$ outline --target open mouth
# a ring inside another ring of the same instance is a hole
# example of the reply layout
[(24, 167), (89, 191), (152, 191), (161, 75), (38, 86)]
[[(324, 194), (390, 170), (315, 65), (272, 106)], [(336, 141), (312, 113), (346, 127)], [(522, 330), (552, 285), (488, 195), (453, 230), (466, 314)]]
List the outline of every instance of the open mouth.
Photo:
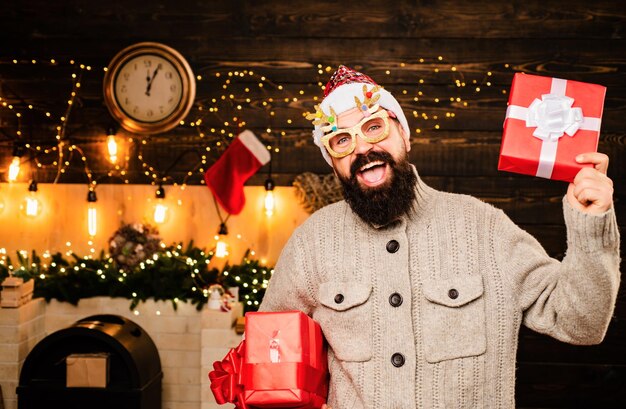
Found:
[(386, 179), (385, 177), (387, 173), (388, 165), (387, 163), (379, 160), (368, 163), (362, 166), (357, 172), (357, 178), (364, 184), (368, 186), (376, 186), (384, 182)]

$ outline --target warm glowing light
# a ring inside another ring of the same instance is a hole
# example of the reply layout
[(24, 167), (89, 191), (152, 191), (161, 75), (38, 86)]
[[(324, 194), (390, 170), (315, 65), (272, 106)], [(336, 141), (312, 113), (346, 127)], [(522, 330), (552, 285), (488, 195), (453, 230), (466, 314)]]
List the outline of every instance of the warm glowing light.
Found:
[(215, 256), (219, 258), (224, 258), (228, 256), (228, 249), (227, 244), (223, 239), (221, 235), (220, 238), (217, 242), (216, 245), (216, 249)]
[(41, 203), (37, 197), (37, 193), (38, 189), (36, 181), (31, 181), (28, 190), (29, 191), (24, 201), (21, 206), (21, 208), (24, 212), (27, 217), (33, 218), (37, 216), (41, 213), (42, 207)]
[(88, 204), (88, 233), (90, 237), (94, 237), (97, 232), (97, 209), (96, 205), (97, 199), (96, 192), (93, 190), (89, 190), (87, 198)]
[(275, 201), (274, 194), (272, 190), (267, 190), (266, 193), (264, 201), (265, 214), (269, 217), (273, 216), (274, 211)]
[(14, 156), (11, 163), (9, 167), (8, 177), (8, 181), (10, 182), (14, 182), (17, 178), (19, 174), (20, 168), (20, 158), (16, 156)]
[(88, 232), (91, 237), (95, 236), (97, 232), (97, 210), (94, 203), (90, 203), (88, 207)]
[[(266, 179), (264, 184), (266, 192), (264, 203), (265, 214), (269, 217), (273, 216), (275, 204), (275, 199), (273, 191), (275, 186), (274, 182), (270, 177)], [(270, 176), (271, 174), (271, 166), (270, 168)]]
[(25, 198), (24, 209), (26, 216), (35, 217), (39, 215), (41, 211), (41, 204), (37, 198), (35, 192), (30, 192), (29, 195)]
[(107, 144), (109, 157), (109, 161), (114, 164), (117, 162), (117, 158), (118, 150), (117, 142), (114, 134), (109, 134), (107, 140)]
[(169, 214), (168, 210), (168, 206), (164, 203), (165, 195), (165, 191), (161, 183), (155, 193), (156, 200), (156, 204), (154, 208), (153, 218), (156, 224), (161, 224), (165, 223), (168, 219)]
[(226, 258), (229, 254), (228, 250), (228, 246), (225, 240), (228, 233), (228, 230), (225, 222), (222, 222), (219, 228), (218, 235), (215, 237), (217, 241), (216, 245), (215, 256), (218, 258)]
[(167, 219), (168, 211), (168, 207), (163, 203), (163, 199), (156, 199), (161, 202), (159, 202), (155, 205), (153, 218), (154, 218), (155, 223), (160, 224), (164, 224)]

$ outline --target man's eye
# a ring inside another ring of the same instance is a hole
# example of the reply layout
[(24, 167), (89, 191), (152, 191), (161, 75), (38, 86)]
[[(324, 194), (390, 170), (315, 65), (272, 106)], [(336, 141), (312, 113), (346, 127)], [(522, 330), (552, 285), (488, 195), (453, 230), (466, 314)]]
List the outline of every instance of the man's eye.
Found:
[(338, 145), (343, 145), (349, 142), (350, 138), (346, 136), (339, 138), (339, 140), (337, 142)]
[(370, 126), (367, 130), (367, 132), (373, 132), (377, 130), (382, 127), (379, 125), (374, 125)]

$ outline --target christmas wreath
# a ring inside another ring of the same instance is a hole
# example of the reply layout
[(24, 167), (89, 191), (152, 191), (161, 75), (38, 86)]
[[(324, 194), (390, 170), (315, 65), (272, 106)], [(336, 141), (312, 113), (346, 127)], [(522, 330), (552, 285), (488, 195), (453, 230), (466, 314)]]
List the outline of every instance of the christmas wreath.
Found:
[(117, 230), (109, 240), (109, 251), (110, 255), (120, 267), (125, 270), (131, 269), (157, 252), (161, 243), (158, 230), (152, 225), (135, 223), (136, 224), (124, 224)]

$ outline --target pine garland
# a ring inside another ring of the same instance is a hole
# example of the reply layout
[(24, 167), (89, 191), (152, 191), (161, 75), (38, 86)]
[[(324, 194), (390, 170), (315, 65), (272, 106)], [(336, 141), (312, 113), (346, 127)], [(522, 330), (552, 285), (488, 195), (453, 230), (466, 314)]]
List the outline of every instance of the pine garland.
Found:
[(183, 249), (182, 243), (161, 248), (150, 257), (133, 266), (121, 265), (101, 250), (99, 258), (82, 258), (71, 252), (69, 260), (60, 253), (53, 254), (43, 263), (41, 257), (32, 250), (30, 258), (26, 252), (17, 252), (18, 267), (12, 264), (10, 257), (5, 257), (0, 263), (0, 282), (11, 273), (26, 280), (35, 279), (34, 297), (44, 297), (48, 301), (52, 299), (77, 304), (80, 299), (99, 296), (121, 297), (131, 299), (130, 309), (132, 310), (141, 302), (149, 299), (171, 301), (175, 310), (179, 301), (195, 304), (200, 311), (208, 300), (208, 287), (214, 284), (219, 284), (225, 287), (239, 287), (239, 299), (244, 302), (245, 312), (257, 310), (264, 294), (267, 283), (273, 272), (273, 268), (261, 266), (258, 260), (248, 259), (249, 251), (245, 253), (241, 264), (225, 266), (221, 272), (216, 267), (208, 268), (214, 254), (194, 246), (192, 241)]

